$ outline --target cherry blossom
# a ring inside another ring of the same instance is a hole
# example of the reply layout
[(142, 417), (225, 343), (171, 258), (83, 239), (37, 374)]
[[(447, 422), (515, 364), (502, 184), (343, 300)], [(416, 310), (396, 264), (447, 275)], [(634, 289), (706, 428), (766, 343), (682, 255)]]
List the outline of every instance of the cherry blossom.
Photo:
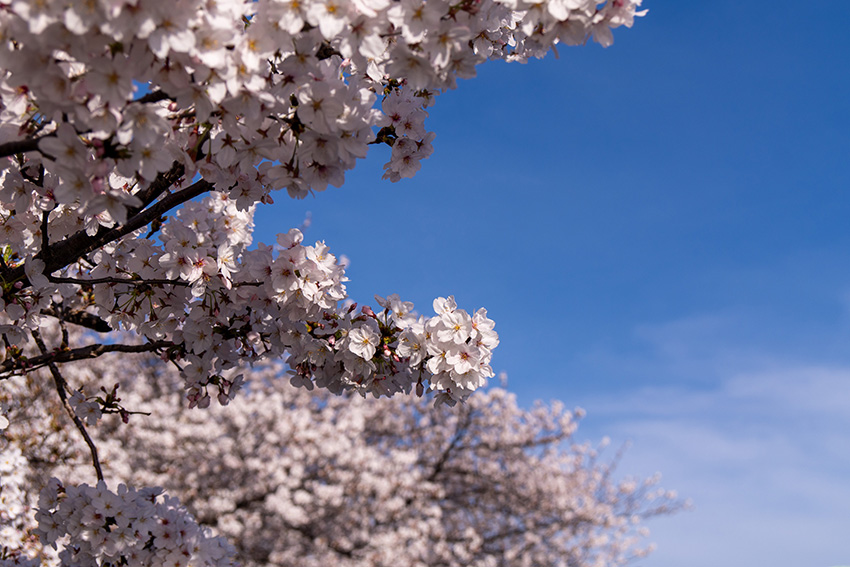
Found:
[[(346, 303), (345, 270), (330, 242), (305, 243), (297, 228), (279, 236), (277, 246), (251, 242), (254, 210), (275, 200), (277, 190), (297, 199), (345, 184), (345, 174), (377, 144), (391, 148), (383, 177), (393, 182), (413, 176), (436, 147), (425, 121), (438, 95), (476, 74), (476, 66), (488, 60), (522, 61), (545, 55), (558, 44), (612, 43), (612, 28), (633, 25), (641, 0), (358, 0), (351, 2), (316, 0), (93, 0), (88, 2), (0, 0), (0, 388), (0, 394), (45, 372), (59, 406), (87, 450), (98, 483), (47, 481), (38, 534), (47, 542), (69, 541), (63, 561), (77, 564), (228, 564), (231, 555), (203, 530), (178, 503), (152, 489), (105, 482), (97, 445), (89, 431), (109, 413), (127, 421), (134, 410), (121, 405), (117, 382), (91, 391), (69, 382), (66, 370), (84, 360), (146, 354), (172, 366), (180, 377), (183, 403), (192, 409), (232, 404), (249, 366), (285, 361), (277, 380), (308, 391), (377, 398), (431, 392), (435, 404), (461, 405), (494, 374), (489, 362), (499, 338), (483, 307), (469, 314), (450, 297), (434, 300), (435, 315), (415, 314), (413, 305), (395, 296), (377, 299), (380, 309)], [(101, 507), (115, 500), (126, 515), (108, 515)], [(14, 398), (0, 422), (14, 426)], [(35, 556), (19, 554), (1, 561), (28, 561)], [(187, 525), (178, 535), (163, 525)], [(41, 419), (55, 420), (55, 407)]]

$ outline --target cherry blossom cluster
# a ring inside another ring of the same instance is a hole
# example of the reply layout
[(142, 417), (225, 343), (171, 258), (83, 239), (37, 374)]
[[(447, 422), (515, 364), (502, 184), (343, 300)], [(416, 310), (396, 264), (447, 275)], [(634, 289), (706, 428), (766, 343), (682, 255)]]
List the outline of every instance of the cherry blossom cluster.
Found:
[[(189, 202), (159, 227), (158, 241), (133, 234), (107, 245), (90, 256), (91, 263), (79, 262), (63, 270), (62, 277), (33, 273), (30, 287), (7, 293), (9, 329), (26, 328), (37, 330), (44, 318), (39, 314), (57, 300), (63, 309), (86, 308), (103, 318), (111, 327), (135, 331), (158, 349), (160, 355), (182, 367), (190, 404), (207, 407), (213, 397), (226, 405), (238, 391), (243, 378), (227, 371), (241, 362), (284, 356), (294, 370), (293, 382), (311, 388), (315, 384), (339, 392), (348, 388), (379, 396), (429, 387), (440, 392), (437, 401), (455, 404), (494, 375), (488, 363), (499, 340), (483, 309), (470, 316), (449, 298), (433, 302), (438, 315), (429, 319), (412, 315), (412, 305), (394, 296), (380, 301), (385, 309), (377, 314), (366, 306), (358, 312), (339, 303), (345, 298), (344, 270), (324, 243), (305, 246), (299, 229), (278, 236), (276, 248), (262, 245), (250, 250), (253, 207), (241, 211), (240, 202), (215, 191), (202, 200)], [(80, 415), (93, 424), (102, 408), (76, 391), (70, 401)], [(11, 337), (11, 343), (23, 341), (27, 336), (21, 333)], [(29, 265), (39, 266), (43, 261), (31, 258)]]
[[(457, 306), (453, 297), (436, 299), (433, 304), (436, 316), (429, 318), (413, 315), (413, 303), (402, 301), (394, 294), (386, 298), (375, 296), (383, 310), (377, 313), (367, 306), (357, 317), (351, 317), (353, 309), (349, 308), (347, 316), (317, 325), (300, 349), (292, 349), (287, 363), (295, 369), (291, 383), (311, 389), (314, 382), (333, 391), (349, 386), (364, 394), (368, 392), (376, 396), (407, 392), (415, 385), (417, 395), (421, 396), (426, 383), (439, 392), (434, 401), (453, 405), (487, 382), (494, 374), (489, 364), (493, 348), (499, 344), (493, 321), (487, 318), (485, 309), (480, 309), (472, 316)], [(342, 363), (342, 379), (337, 378)]]
[(394, 89), (383, 99), (382, 108), (384, 115), (383, 126), (378, 134), (378, 140), (392, 145), (391, 160), (384, 165), (386, 171), (384, 178), (396, 182), (403, 178), (412, 178), (421, 166), (421, 161), (431, 155), (433, 148), (432, 144), (435, 134), (425, 130), (424, 119), (429, 115), (425, 109), (433, 100), (429, 93), (415, 92), (410, 89)]
[[(417, 121), (436, 93), (456, 86), (456, 79), (474, 77), (476, 65), (490, 59), (520, 61), (543, 56), (558, 43), (581, 44), (591, 38), (606, 46), (612, 42), (611, 28), (631, 25), (641, 0), (460, 0), (411, 0), (307, 1), (181, 0), (165, 4), (156, 0), (122, 0), (85, 2), (5, 0), (0, 15), (0, 68), (8, 70), (1, 84), (3, 123), (0, 139), (17, 140), (23, 133), (38, 137), (40, 156), (26, 156), (30, 166), (44, 164), (61, 179), (51, 193), (57, 204), (81, 203), (87, 215), (139, 204), (132, 196), (138, 186), (122, 187), (109, 182), (113, 172), (134, 178), (140, 186), (170, 169), (175, 159), (190, 170), (199, 170), (222, 190), (240, 181), (258, 202), (271, 189), (286, 188), (294, 196), (343, 184), (344, 172), (365, 155), (378, 127), (387, 129), (379, 140), (394, 147), (386, 175), (393, 180), (413, 174), (411, 163), (427, 155), (431, 137)], [(410, 108), (411, 128), (394, 120), (398, 106), (387, 99), (401, 90)], [(140, 97), (138, 84), (149, 85), (153, 92)]]
[(223, 538), (212, 536), (172, 497), (161, 495), (161, 489), (149, 488), (138, 490), (120, 484), (117, 492), (110, 491), (102, 481), (95, 488), (86, 484), (64, 486), (54, 477), (41, 492), (36, 517), (38, 524), (37, 531), (43, 544), (56, 545), (57, 541), (67, 536), (68, 541), (59, 555), (62, 565), (118, 565), (139, 566), (170, 565), (176, 567), (234, 565), (234, 550)]

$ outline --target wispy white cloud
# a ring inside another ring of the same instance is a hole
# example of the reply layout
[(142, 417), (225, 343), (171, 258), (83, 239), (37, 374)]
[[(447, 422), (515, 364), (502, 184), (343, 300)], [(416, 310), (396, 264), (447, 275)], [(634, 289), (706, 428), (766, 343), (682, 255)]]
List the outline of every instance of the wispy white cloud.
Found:
[(824, 366), (810, 360), (794, 359), (781, 349), (772, 352), (763, 345), (748, 345), (735, 330), (741, 322), (732, 316), (709, 316), (639, 328), (636, 332), (649, 346), (645, 351), (628, 355), (628, 370), (635, 373), (635, 363), (669, 376), (690, 372), (703, 377), (696, 383), (688, 380), (595, 395), (582, 401), (588, 412), (585, 434), (606, 433), (616, 442), (633, 441), (621, 467), (624, 472), (646, 474), (662, 471), (665, 487), (674, 488), (694, 502), (693, 510), (652, 523), (653, 538), (659, 550), (642, 563), (645, 567), (750, 567), (757, 565), (776, 567), (829, 567), (850, 563), (850, 370), (850, 366)]

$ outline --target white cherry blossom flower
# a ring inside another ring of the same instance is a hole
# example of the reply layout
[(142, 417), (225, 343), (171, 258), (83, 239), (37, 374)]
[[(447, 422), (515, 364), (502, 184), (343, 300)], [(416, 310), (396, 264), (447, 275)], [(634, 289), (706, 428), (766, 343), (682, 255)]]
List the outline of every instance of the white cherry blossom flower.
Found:
[(370, 320), (365, 322), (361, 325), (352, 329), (348, 334), (349, 346), (349, 351), (366, 360), (369, 360), (373, 358), (380, 343), (381, 335), (375, 324)]

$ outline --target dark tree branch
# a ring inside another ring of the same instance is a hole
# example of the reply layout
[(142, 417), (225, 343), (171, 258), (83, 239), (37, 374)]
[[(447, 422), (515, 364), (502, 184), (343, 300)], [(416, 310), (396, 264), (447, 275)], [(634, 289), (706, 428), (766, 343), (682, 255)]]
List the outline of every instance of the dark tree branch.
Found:
[(48, 229), (49, 211), (43, 211), (42, 214), (41, 226), (41, 230), (42, 250), (45, 251), (45, 254), (49, 254), (49, 234)]
[(29, 372), (47, 365), (96, 358), (106, 353), (113, 352), (136, 353), (150, 352), (175, 346), (175, 343), (168, 341), (157, 341), (139, 345), (115, 344), (93, 344), (73, 349), (49, 353), (43, 350), (42, 355), (27, 359), (8, 359), (0, 365), (0, 374), (6, 374), (19, 370)]
[(149, 92), (139, 98), (138, 98), (131, 102), (143, 104), (159, 102), (165, 100), (175, 100), (170, 96), (161, 90), (157, 90), (155, 91)]
[[(102, 333), (106, 333), (113, 330), (106, 321), (91, 313), (81, 310), (72, 310), (61, 313), (61, 318), (66, 322), (80, 326)], [(52, 307), (41, 310), (42, 315), (58, 318), (60, 318), (60, 313)]]
[[(55, 249), (51, 264), (47, 266), (47, 271), (51, 272), (66, 266), (80, 257), (143, 227), (173, 208), (182, 204), (214, 188), (212, 184), (203, 179), (178, 192), (170, 194), (149, 208), (135, 215), (126, 224), (110, 229), (101, 230), (92, 237), (88, 237), (85, 231), (81, 231), (69, 238), (55, 244), (51, 247)], [(62, 260), (54, 259), (57, 254), (62, 255)]]
[(81, 278), (69, 278), (48, 276), (49, 281), (56, 283), (83, 285), (110, 284), (123, 284), (139, 286), (161, 285), (190, 286), (190, 282), (184, 280), (174, 279), (146, 279), (124, 278), (108, 277), (87, 279)]
[(55, 135), (53, 134), (47, 134), (47, 135), (28, 138), (21, 140), (12, 141), (0, 144), (0, 158), (25, 153), (36, 151), (39, 151), (38, 144), (41, 139)]
[(133, 217), (176, 183), (185, 174), (185, 168), (182, 163), (175, 161), (169, 171), (159, 173), (154, 181), (146, 188), (141, 190), (133, 195), (142, 200), (142, 205), (137, 208), (132, 208), (128, 210), (128, 217)]
[[(110, 284), (121, 284), (139, 286), (159, 286), (168, 285), (188, 287), (194, 284), (186, 280), (174, 279), (147, 279), (125, 278), (108, 277), (87, 279), (83, 278), (71, 278), (48, 276), (49, 282), (82, 285)], [(232, 282), (232, 287), (252, 286), (259, 287), (265, 284), (262, 282)]]

